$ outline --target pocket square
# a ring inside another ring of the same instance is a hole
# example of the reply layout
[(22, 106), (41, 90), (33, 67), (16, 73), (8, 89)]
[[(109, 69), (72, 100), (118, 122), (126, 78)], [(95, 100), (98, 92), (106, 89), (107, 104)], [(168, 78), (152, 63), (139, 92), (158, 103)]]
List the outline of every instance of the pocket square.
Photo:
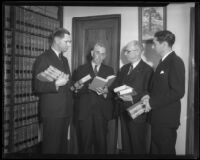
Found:
[(163, 69), (160, 73), (160, 74), (164, 74), (164, 73)]

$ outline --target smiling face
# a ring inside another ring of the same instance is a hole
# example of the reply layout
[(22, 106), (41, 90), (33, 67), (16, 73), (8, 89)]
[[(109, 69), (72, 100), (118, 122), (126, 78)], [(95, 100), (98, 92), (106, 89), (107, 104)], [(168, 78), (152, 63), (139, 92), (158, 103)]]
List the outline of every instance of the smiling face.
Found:
[(106, 56), (106, 49), (104, 47), (97, 45), (93, 48), (95, 49), (91, 51), (91, 55), (93, 59), (92, 59), (95, 64), (100, 65), (102, 63)]
[(57, 48), (60, 50), (58, 51), (65, 52), (66, 52), (71, 45), (71, 39), (70, 35), (66, 34), (65, 33), (63, 38), (59, 37), (55, 37), (55, 42), (57, 46)]
[(124, 53), (128, 61), (132, 63), (133, 62), (135, 62), (141, 59), (141, 53), (142, 53), (140, 48), (136, 45), (132, 44), (134, 43), (129, 43), (126, 47), (125, 52)]

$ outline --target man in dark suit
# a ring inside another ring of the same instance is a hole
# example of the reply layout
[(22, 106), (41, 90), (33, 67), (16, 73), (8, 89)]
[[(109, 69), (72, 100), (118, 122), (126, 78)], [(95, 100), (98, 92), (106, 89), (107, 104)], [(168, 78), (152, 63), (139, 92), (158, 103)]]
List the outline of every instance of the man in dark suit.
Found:
[(155, 73), (153, 77), (150, 94), (150, 99), (147, 95), (147, 98), (144, 97), (143, 100), (147, 107), (147, 111), (151, 110), (150, 115), (150, 120), (152, 133), (151, 140), (151, 154), (176, 154), (175, 150), (175, 146), (177, 137), (177, 129), (180, 124), (180, 120), (181, 104), (180, 99), (184, 96), (185, 90), (185, 71), (184, 64), (182, 60), (172, 49), (172, 47), (175, 41), (175, 35), (169, 31), (165, 30), (166, 31), (160, 31), (154, 34), (154, 45), (157, 53), (161, 55), (161, 61), (157, 67)]
[[(34, 84), (35, 90), (39, 95), (40, 99), (39, 104), (41, 116), (41, 120), (43, 125), (43, 134), (42, 149), (42, 153), (48, 153), (53, 154), (62, 153), (66, 153), (67, 149), (67, 135), (68, 127), (72, 113), (72, 105), (73, 107), (72, 94), (70, 88), (70, 71), (68, 61), (61, 53), (66, 52), (71, 43), (70, 34), (66, 29), (60, 29), (56, 30), (52, 35), (51, 40), (51, 45), (50, 49), (46, 51), (38, 57), (35, 62), (34, 69)], [(38, 79), (37, 75), (49, 67), (51, 65), (63, 72), (58, 78), (57, 80), (48, 82), (44, 82)]]
[[(97, 88), (96, 92), (87, 88), (95, 76), (100, 76), (98, 77), (106, 78), (109, 76), (114, 74), (114, 69), (102, 63), (106, 56), (106, 51), (105, 46), (101, 43), (96, 43), (93, 50), (91, 51), (92, 61), (78, 67), (74, 80), (78, 81), (89, 74), (92, 78), (92, 79), (83, 84), (79, 85), (75, 82), (76, 89), (78, 89), (78, 94), (79, 98), (78, 105), (78, 118), (79, 122), (80, 148), (80, 152), (86, 154), (95, 153), (100, 154), (106, 154), (106, 147), (107, 143), (106, 139), (108, 122), (112, 117), (113, 109), (111, 98), (111, 94), (108, 87), (102, 88)], [(94, 147), (94, 152), (92, 150), (92, 144)]]
[(127, 108), (141, 100), (141, 99), (144, 95), (148, 93), (150, 81), (153, 74), (153, 69), (141, 59), (141, 55), (143, 50), (143, 46), (137, 41), (131, 41), (126, 45), (124, 53), (127, 59), (130, 63), (127, 64), (123, 66), (118, 74), (115, 82), (112, 87), (117, 87), (125, 84), (129, 86), (134, 88), (136, 92), (136, 95), (131, 95), (129, 94), (118, 97), (116, 105), (116, 109), (121, 120), (122, 142), (122, 149), (121, 153), (124, 154), (146, 154), (146, 135), (146, 128), (146, 114), (143, 114), (139, 116), (135, 119), (134, 120), (129, 116), (127, 111), (126, 110)]

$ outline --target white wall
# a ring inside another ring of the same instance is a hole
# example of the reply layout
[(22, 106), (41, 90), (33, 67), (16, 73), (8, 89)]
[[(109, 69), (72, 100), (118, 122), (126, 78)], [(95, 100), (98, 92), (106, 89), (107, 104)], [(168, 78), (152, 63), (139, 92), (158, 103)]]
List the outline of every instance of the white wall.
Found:
[[(194, 3), (179, 3), (177, 4), (171, 4), (167, 6), (167, 29), (173, 32), (176, 36), (176, 41), (174, 47), (174, 49), (178, 55), (182, 58), (185, 64), (186, 74), (185, 95), (181, 101), (182, 105), (181, 116), (181, 124), (178, 130), (177, 135), (176, 151), (179, 156), (185, 154), (186, 142), (186, 127), (187, 113), (186, 115), (187, 108), (188, 86), (188, 70), (189, 64), (188, 66), (189, 54), (189, 36), (190, 30), (189, 32), (190, 22), (190, 7), (194, 7)], [(71, 7), (65, 6), (63, 15), (64, 17), (63, 22), (63, 26), (69, 30), (72, 34), (72, 18), (74, 17), (93, 16), (97, 15), (116, 14), (121, 14), (121, 40), (120, 49), (122, 49), (126, 43), (132, 40), (138, 40), (138, 7)], [(71, 68), (71, 50), (66, 55), (69, 61), (69, 64)], [(123, 64), (120, 59), (120, 68)]]
[[(72, 34), (72, 18), (75, 17), (95, 16), (97, 15), (116, 14), (121, 14), (121, 37), (120, 50), (128, 42), (135, 39), (136, 40), (138, 40), (138, 7), (86, 7), (69, 7), (65, 6), (64, 9), (63, 18), (64, 16), (63, 22), (63, 26), (69, 30)], [(69, 61), (69, 65), (71, 66), (71, 55), (72, 54), (68, 53), (66, 55)], [(120, 67), (123, 65), (120, 59)]]
[(186, 73), (185, 74), (186, 81), (185, 84), (185, 94), (182, 100), (181, 101), (181, 117), (180, 122), (181, 124), (179, 128), (177, 133), (177, 137), (176, 150), (177, 154), (185, 154), (186, 144), (186, 130), (187, 110), (187, 105), (188, 89), (189, 59), (189, 49), (190, 39), (189, 35), (190, 31), (190, 7), (194, 7), (194, 3), (185, 3), (183, 4), (172, 4), (167, 7), (167, 29), (173, 32), (176, 36), (176, 40), (174, 45), (174, 49), (179, 56), (183, 59), (185, 66)]

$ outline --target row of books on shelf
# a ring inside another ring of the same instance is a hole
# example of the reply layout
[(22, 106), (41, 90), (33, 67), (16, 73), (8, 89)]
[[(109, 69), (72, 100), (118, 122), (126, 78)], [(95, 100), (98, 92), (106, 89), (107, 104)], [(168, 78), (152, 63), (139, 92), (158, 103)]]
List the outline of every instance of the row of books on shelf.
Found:
[(8, 152), (8, 148), (7, 148), (9, 144), (9, 132), (10, 134), (9, 130), (4, 130), (4, 136), (3, 134), (4, 140), (3, 138), (4, 142), (3, 140), (3, 146), (5, 147), (4, 154), (6, 152), (7, 153)]
[(12, 90), (12, 83), (10, 82), (6, 82), (5, 80), (4, 85), (4, 106), (11, 104), (11, 100), (12, 96), (11, 98)]
[(22, 149), (30, 147), (38, 143), (39, 143), (38, 135), (39, 133), (39, 124), (37, 123), (33, 123), (33, 124), (19, 128), (15, 129), (14, 132), (14, 138), (13, 136), (14, 144), (15, 148), (14, 149), (15, 152), (22, 150)]
[(11, 68), (12, 59), (10, 55), (4, 55), (4, 79), (6, 79), (10, 80), (11, 78), (12, 71)]
[(58, 17), (58, 7), (56, 6), (21, 6), (24, 8), (37, 12), (47, 16), (49, 16), (57, 19)]
[(17, 29), (21, 31), (28, 32), (37, 35), (49, 36), (53, 30), (59, 27), (60, 26), (60, 22), (58, 20), (43, 16), (39, 14), (35, 13), (31, 11), (25, 10), (24, 8), (16, 7), (16, 29)]
[(5, 14), (4, 27), (6, 28), (10, 28), (10, 6), (5, 6)]
[(43, 52), (49, 48), (49, 42), (48, 38), (45, 38), (32, 35), (18, 32), (15, 32), (15, 55), (20, 55), (33, 56), (37, 56), (41, 54)]
[(4, 54), (10, 54), (11, 56), (12, 50), (11, 51), (12, 46), (12, 32), (7, 30), (4, 30), (4, 43), (3, 44)]
[(38, 97), (34, 95), (34, 93), (32, 91), (32, 81), (26, 80), (28, 81), (15, 81), (14, 84), (14, 103), (20, 103), (32, 101), (37, 101), (38, 99)]
[(36, 102), (32, 103), (29, 103), (17, 105), (14, 106), (14, 111), (13, 109), (14, 115), (14, 128), (15, 128), (28, 125), (34, 123), (36, 123), (38, 120), (38, 103)]
[(14, 78), (17, 79), (31, 79), (32, 77), (32, 73), (33, 67), (35, 60), (35, 58), (25, 57), (17, 57), (16, 55), (15, 59), (14, 68)]

